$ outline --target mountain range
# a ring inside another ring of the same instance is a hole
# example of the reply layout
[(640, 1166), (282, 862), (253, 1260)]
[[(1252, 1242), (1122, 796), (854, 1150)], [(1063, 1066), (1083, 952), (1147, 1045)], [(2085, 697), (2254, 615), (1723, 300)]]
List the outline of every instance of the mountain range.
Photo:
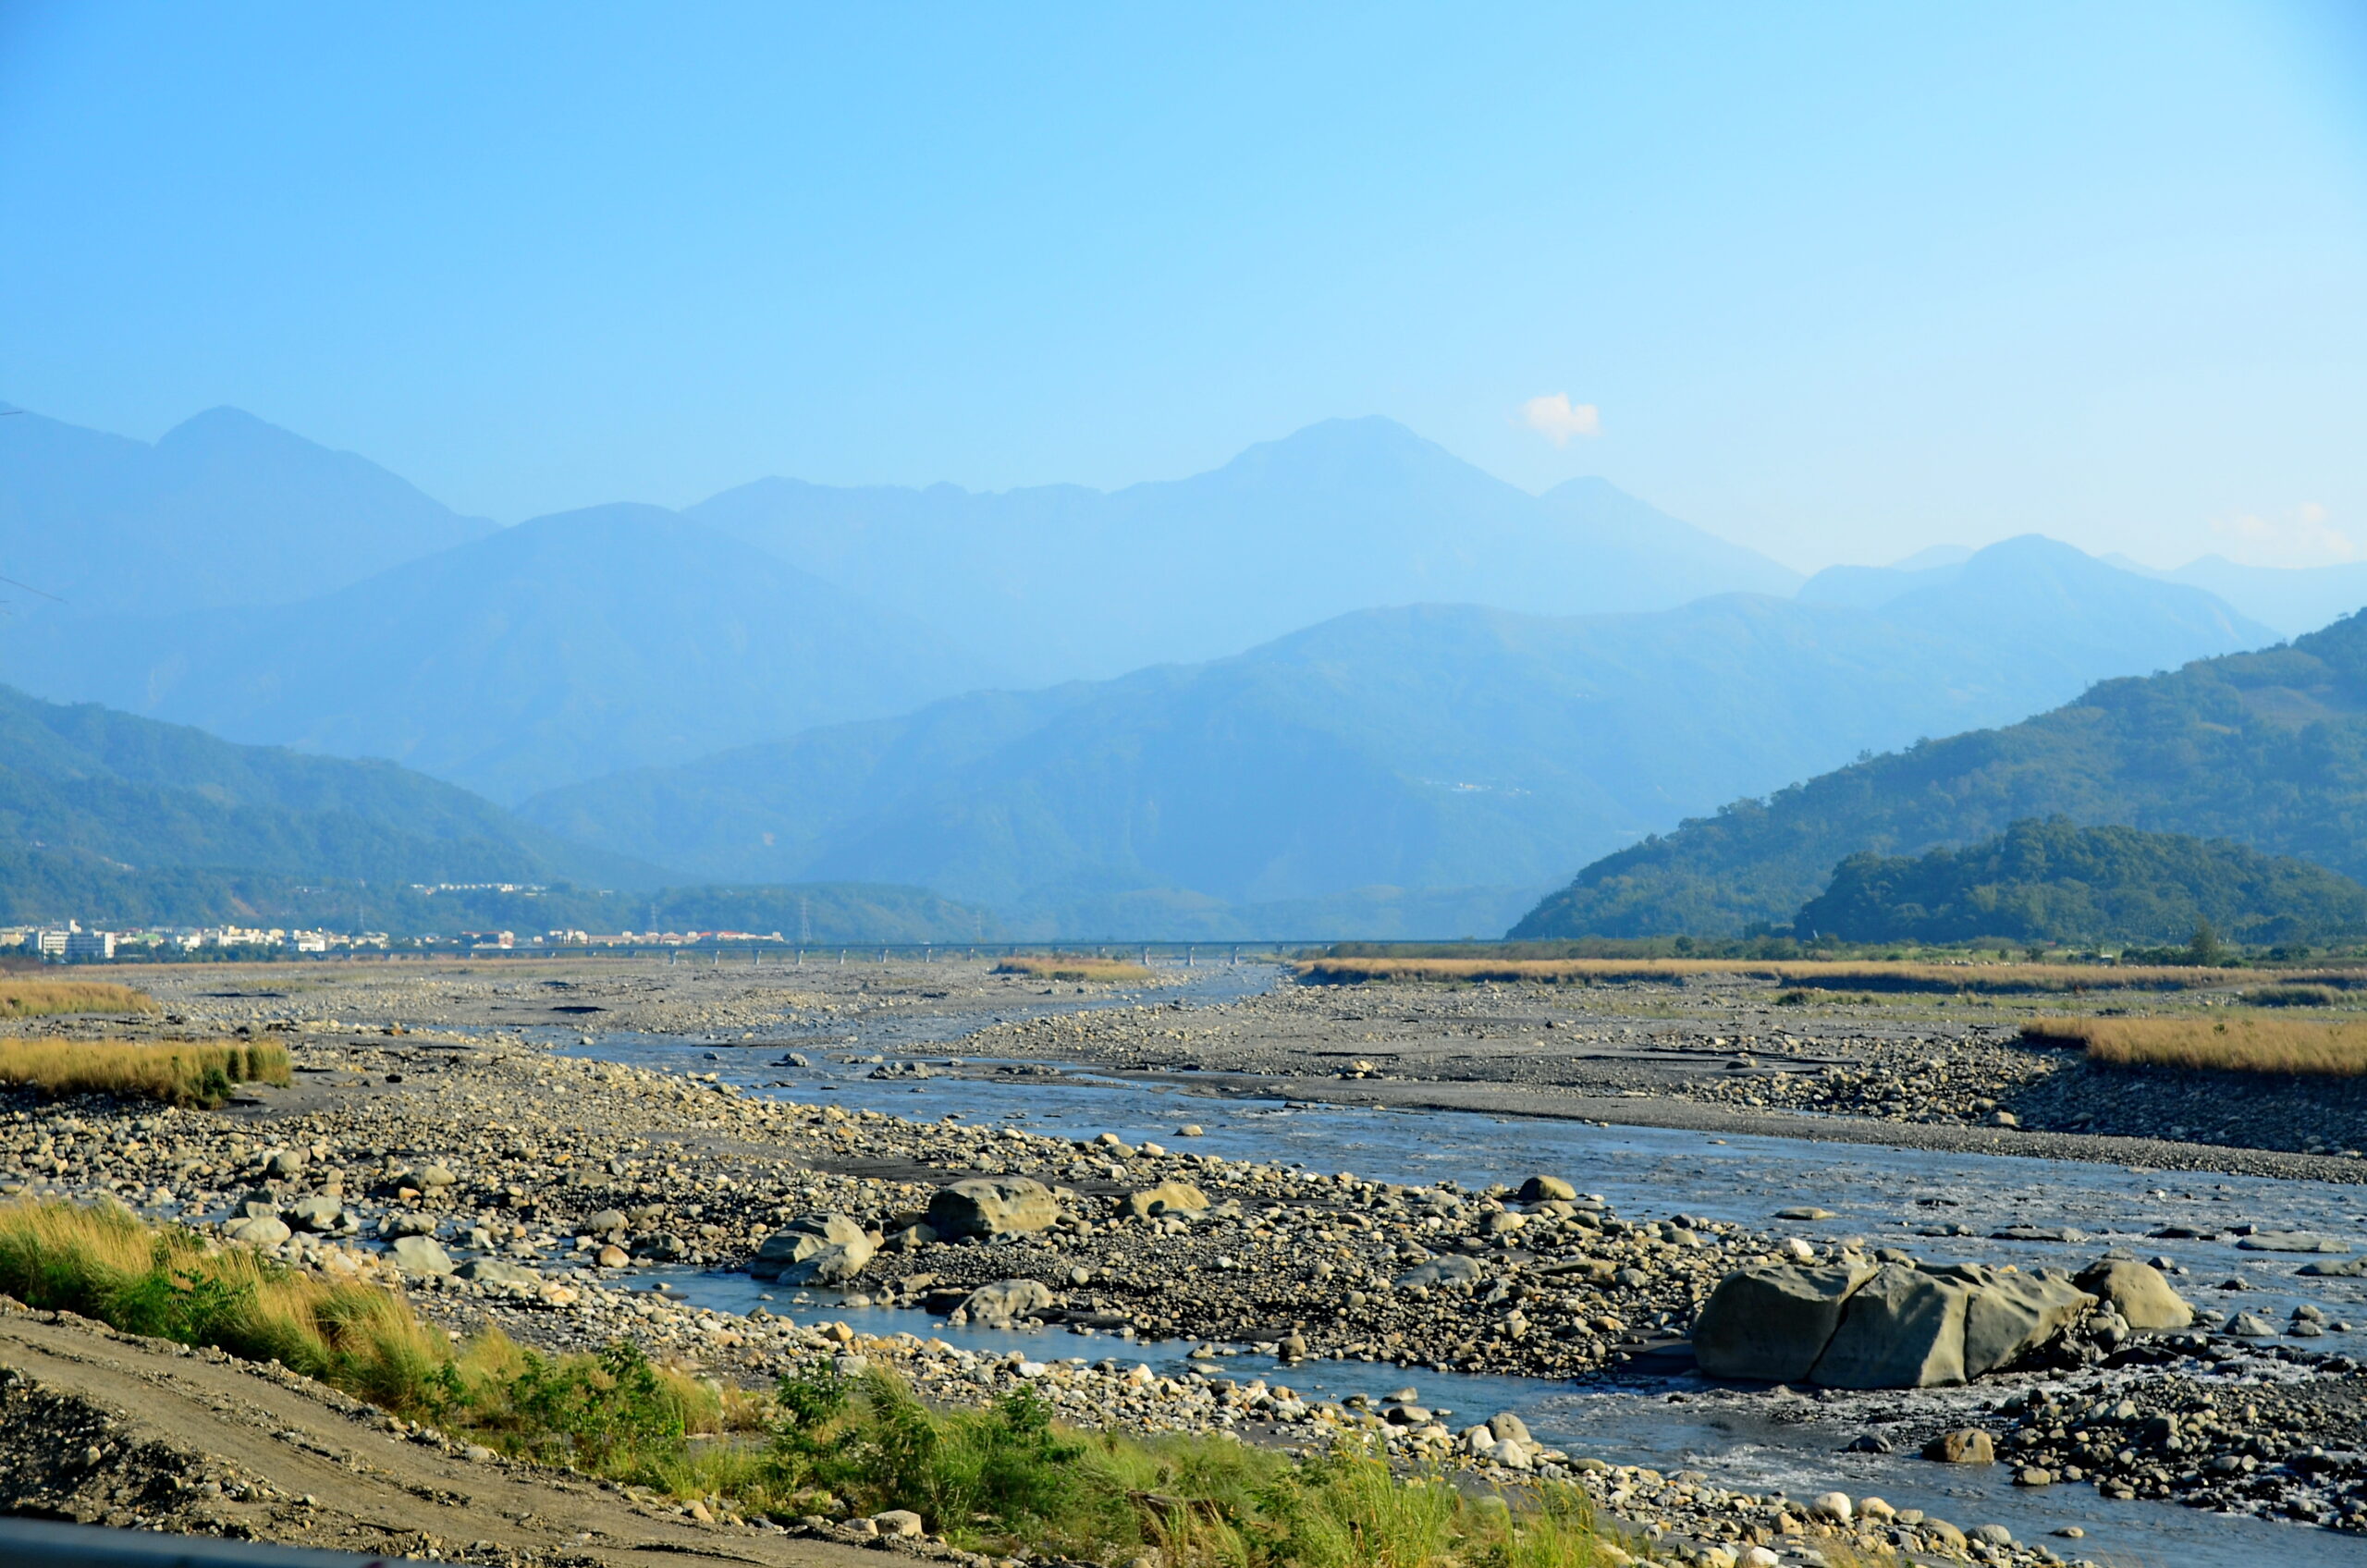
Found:
[(158, 614), (288, 602), (339, 588), (392, 566), (496, 533), (489, 520), (460, 516), (366, 459), (328, 449), (232, 408), (195, 415), (152, 444), (93, 431), (22, 410), (0, 419), (0, 572), (26, 586), (3, 591), (18, 620), (58, 612)]
[(848, 885), (755, 888), (667, 888), (656, 866), (566, 842), (463, 790), (383, 761), (337, 759), (229, 743), (199, 731), (89, 705), (55, 705), (0, 686), (0, 922), (320, 925), (411, 934), (436, 930), (563, 927), (776, 930), (821, 941), (981, 939), (1000, 933), (990, 914), (915, 888)]
[[(2206, 592), (2037, 538), (1799, 577), (1591, 479), (1530, 496), (1384, 419), (1331, 421), (1255, 447), (1211, 472), (1111, 491), (836, 488), (766, 479), (680, 511), (622, 503), (500, 527), (446, 509), (390, 472), (223, 409), (144, 445), (27, 415), (0, 420), (0, 569), (40, 591), (8, 606), (0, 671), (30, 691), (192, 726), (240, 745), (387, 759), (483, 795), (468, 806), (542, 858), (526, 876), (616, 885), (895, 883), (993, 906), (1032, 935), (1443, 935), (1497, 929), (1578, 865), (1682, 819), (1923, 736), (2013, 722), (2092, 683), (2274, 641), (2275, 631)], [(227, 861), (119, 834), (97, 860), (299, 874), (260, 838)], [(2222, 571), (2285, 617), (2329, 589)], [(373, 837), (327, 853), (310, 875), (347, 876)]]
[(1557, 872), (1743, 790), (1764, 790), (1871, 749), (2019, 716), (2079, 691), (2099, 670), (2157, 668), (2269, 638), (2201, 592), (2138, 578), (2034, 536), (1991, 547), (1929, 583), (1872, 607), (1735, 594), (1650, 614), (1554, 618), (1438, 606), (1356, 612), (1226, 659), (1027, 692), (965, 695), (892, 720), (829, 728), (668, 769), (641, 770), (548, 792), (522, 803), (520, 814), (549, 831), (723, 881), (848, 879), (920, 884), (1009, 912), (1020, 926), (1078, 935), (1307, 936), (1318, 927), (1266, 928), (1283, 904), (1403, 905), (1405, 889), (1454, 890), (1460, 932), (1511, 919)]
[(1150, 664), (1217, 659), (1350, 611), (1420, 603), (1466, 603), (1537, 615), (1655, 610), (1725, 591), (1790, 594), (1801, 579), (1787, 567), (1669, 516), (1598, 479), (1573, 480), (1538, 496), (1501, 481), (1386, 418), (1328, 421), (1255, 447), (1211, 472), (1105, 493), (1067, 484), (979, 495), (954, 487), (839, 489), (772, 478), (728, 491), (688, 509), (687, 516), (767, 549), (873, 602), (923, 619), (974, 647), (989, 648), (1030, 683), (1119, 675)]
[(1729, 933), (1785, 923), (1845, 856), (1864, 852), (1900, 858), (1984, 839), (2022, 819), (2060, 815), (2085, 827), (2113, 825), (2231, 841), (2367, 880), (2367, 615), (2355, 615), (2284, 645), (2196, 661), (2168, 673), (2103, 681), (2067, 704), (2019, 723), (1928, 741), (1810, 778), (1763, 799), (1746, 798), (1587, 864), (1568, 886), (1544, 900), (1512, 929), (1517, 937)]
[[(622, 504), (539, 519), (504, 530), (448, 514), (391, 474), (227, 410), (178, 427), (153, 447), (23, 415), (9, 485), (8, 575), (71, 587), (69, 607), (29, 601), (0, 639), (7, 679), (40, 693), (199, 726), (241, 742), (391, 758), (505, 801), (622, 769), (672, 763), (837, 721), (888, 717), (963, 691), (1121, 672), (1157, 659), (1220, 655), (1349, 609), (1453, 597), (1534, 610), (1656, 607), (1736, 587), (1790, 590), (1789, 570), (1664, 516), (1596, 480), (1531, 497), (1386, 420), (1336, 421), (1255, 448), (1212, 474), (1105, 494), (1069, 485), (982, 496), (955, 489), (837, 489), (765, 480), (681, 512)], [(132, 517), (142, 495), (152, 509), (96, 535), (120, 557), (125, 582), (88, 595), (89, 556), (63, 545), (46, 518)], [(179, 595), (173, 585), (192, 555), (204, 564)]]
[(993, 674), (995, 668), (916, 622), (865, 605), (784, 561), (661, 508), (623, 504), (535, 520), (417, 559), (316, 597), (287, 605), (153, 616), (110, 615), (19, 627), (6, 640), (10, 677), (34, 690), (201, 727), (235, 741), (392, 760), (502, 800), (624, 768), (692, 759), (754, 737), (903, 710)]

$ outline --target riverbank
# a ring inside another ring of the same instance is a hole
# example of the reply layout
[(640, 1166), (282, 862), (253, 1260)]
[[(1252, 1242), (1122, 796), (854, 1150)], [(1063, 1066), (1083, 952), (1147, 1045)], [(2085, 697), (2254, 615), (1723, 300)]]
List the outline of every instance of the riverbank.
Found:
[[(1345, 1077), (1279, 1079), (1218, 1069), (1211, 1040), (1270, 1009), (1263, 997), (1146, 1000), (922, 967), (841, 977), (584, 965), (570, 973), (206, 973), (167, 1000), (158, 1032), (251, 1033), (287, 1042), (297, 1068), (290, 1089), (251, 1093), (220, 1113), (20, 1104), (0, 1148), (26, 1192), (111, 1193), (153, 1213), (217, 1216), (251, 1203), (313, 1228), (267, 1243), (302, 1266), (387, 1273), (405, 1231), (415, 1297), (458, 1329), (492, 1319), (529, 1343), (589, 1347), (623, 1333), (726, 1378), (763, 1380), (794, 1354), (882, 1356), (950, 1399), (973, 1398), (1011, 1376), (1067, 1391), (1077, 1419), (1239, 1432), (1300, 1445), (1339, 1431), (1378, 1432), (1403, 1455), (1487, 1466), (1461, 1415), (1437, 1420), (1306, 1396), (1321, 1361), (1549, 1376), (1656, 1370), (1720, 1273), (1746, 1261), (1875, 1244), (1814, 1222), (1773, 1222), (1776, 1203), (1713, 1217), (1686, 1211), (1674, 1182), (1607, 1203), (1515, 1189), (1551, 1164), (1482, 1156), (1450, 1184), (1338, 1170), (1362, 1162), (1201, 1154), (1180, 1096), (1167, 1128), (1110, 1136), (970, 1123), (986, 1103), (1044, 1108), (1090, 1090), (1035, 1074), (1056, 1048), (1000, 1061), (1022, 1030), (1074, 1035), (1068, 1060), (1196, 1090), (1214, 1108), (1327, 1082), (1341, 1094), (1501, 1092), (1488, 1082), (1421, 1085), (1386, 1074), (1375, 1057), (1370, 1000), (1312, 1029)], [(1031, 1315), (1075, 1332), (994, 1365), (942, 1357), (892, 1335), (808, 1341), (834, 1298), (774, 1304), (796, 1327), (677, 1305), (630, 1285), (651, 1268), (734, 1268), (786, 1221), (838, 1214), (884, 1241), (904, 1231), (949, 1181), (1021, 1173), (1061, 1190), (1061, 1221), (1024, 1238), (880, 1252), (844, 1299), (940, 1308), (1000, 1280), (1033, 1279), (1048, 1297)], [(2345, 1524), (2359, 1483), (2343, 1470), (2287, 1462), (2297, 1446), (2339, 1451), (2356, 1396), (2301, 1425), (2267, 1408), (2227, 1452), (2260, 1449), (2246, 1488), (2211, 1501)], [(1618, 1516), (1701, 1535), (1721, 1519), (1782, 1528), (1767, 1492), (1617, 1472), (1620, 1455), (1564, 1440), (1560, 1457), (1527, 1456), (1602, 1483)], [(2179, 1352), (2159, 1374), (2263, 1382), (2298, 1366), (2336, 1385), (2350, 1375), (2310, 1347), (2214, 1340)], [(1136, 1381), (1134, 1345), (1172, 1335), (1251, 1355), (1254, 1378), (1219, 1361)], [(1126, 1199), (1177, 1182), (1198, 1189), (1206, 1210), (1134, 1215)], [(2125, 1366), (2069, 1374), (2058, 1387), (2139, 1390), (2156, 1369)], [(623, 1050), (623, 1041), (667, 1053), (672, 1072), (557, 1053)], [(893, 1095), (915, 1106), (970, 1105), (950, 1121), (884, 1115)], [(1987, 1243), (2050, 1261), (2077, 1242)], [(1969, 1414), (2004, 1437), (2017, 1417), (1984, 1404)], [(1712, 1501), (1678, 1519), (1678, 1490)], [(437, 1271), (430, 1245), (472, 1280)], [(2003, 1140), (2010, 1130), (1933, 1129)]]

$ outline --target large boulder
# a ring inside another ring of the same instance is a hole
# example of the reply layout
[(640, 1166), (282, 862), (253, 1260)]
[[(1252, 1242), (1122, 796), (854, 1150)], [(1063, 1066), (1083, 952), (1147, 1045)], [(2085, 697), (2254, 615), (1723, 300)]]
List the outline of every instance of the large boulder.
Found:
[(1574, 1185), (1564, 1179), (1556, 1176), (1539, 1174), (1527, 1179), (1516, 1194), (1517, 1201), (1529, 1203), (1575, 1200), (1576, 1194)]
[(2133, 1329), (2147, 1331), (2176, 1331), (2189, 1329), (2195, 1320), (2194, 1309), (2175, 1292), (2163, 1273), (2154, 1267), (2131, 1259), (2103, 1258), (2076, 1276), (2078, 1287), (2111, 1305)]
[(224, 1226), (224, 1234), (231, 1239), (259, 1247), (276, 1245), (289, 1240), (292, 1233), (289, 1227), (275, 1215), (234, 1218)]
[(2057, 1273), (2030, 1274), (1971, 1264), (1927, 1267), (1851, 1261), (1836, 1267), (1763, 1266), (1734, 1273), (1723, 1280), (1696, 1321), (1693, 1337), (1698, 1364), (1708, 1376), (1775, 1381), (1809, 1380), (1826, 1386), (1858, 1389), (1926, 1387), (1957, 1383), (2013, 1365), (2065, 1332), (2096, 1305), (2096, 1295)]
[(1795, 1381), (1807, 1377), (1836, 1330), (1846, 1300), (1875, 1271), (1870, 1264), (1852, 1264), (1834, 1268), (1811, 1268), (1794, 1266), (1761, 1266), (1726, 1276), (1695, 1322), (1692, 1343), (1702, 1373), (1711, 1377), (1772, 1381)]
[(1960, 1464), (1990, 1464), (1995, 1462), (1994, 1439), (1987, 1431), (1974, 1427), (1961, 1427), (1942, 1432), (1929, 1440), (1922, 1450), (1923, 1457), (1933, 1462)]
[(409, 1234), (399, 1238), (389, 1246), (389, 1253), (401, 1274), (417, 1277), (451, 1275), (455, 1265), (443, 1248), (431, 1235)]
[(459, 1278), (472, 1282), (509, 1287), (539, 1285), (542, 1278), (537, 1271), (526, 1266), (497, 1258), (477, 1258), (461, 1263), (455, 1272)]
[(779, 1279), (786, 1268), (808, 1260), (824, 1250), (868, 1239), (863, 1226), (843, 1215), (802, 1216), (765, 1241), (749, 1265), (749, 1273), (761, 1280)]
[(324, 1194), (315, 1194), (297, 1200), (283, 1211), (281, 1218), (291, 1226), (313, 1232), (326, 1231), (336, 1228), (343, 1217), (344, 1207), (340, 1199)]
[(876, 1247), (866, 1235), (859, 1232), (851, 1240), (829, 1243), (780, 1268), (776, 1278), (784, 1285), (842, 1283), (856, 1277), (876, 1255)]
[(978, 1237), (987, 1239), (1036, 1232), (1048, 1229), (1061, 1218), (1060, 1203), (1050, 1190), (1032, 1179), (1012, 1175), (966, 1179), (937, 1191), (923, 1219), (941, 1238)]
[(1974, 1288), (1965, 1314), (1962, 1362), (1965, 1376), (1971, 1378), (2012, 1365), (2053, 1340), (2082, 1318), (2099, 1299), (2058, 1273), (2028, 1274), (1981, 1268), (1969, 1282)]
[(1170, 1214), (1197, 1213), (1208, 1208), (1208, 1200), (1201, 1190), (1192, 1183), (1177, 1180), (1168, 1180), (1152, 1188), (1129, 1194), (1124, 1200), (1127, 1213), (1134, 1218), (1142, 1219)]
[(1919, 1388), (1965, 1382), (1965, 1323), (1974, 1289), (1965, 1281), (1899, 1264), (1884, 1264), (1847, 1296), (1837, 1329), (1808, 1376), (1821, 1386), (1853, 1389)]
[(1054, 1295), (1045, 1284), (1033, 1279), (1008, 1279), (982, 1286), (970, 1292), (955, 1309), (970, 1323), (1006, 1329), (1018, 1319), (1041, 1314), (1053, 1306)]

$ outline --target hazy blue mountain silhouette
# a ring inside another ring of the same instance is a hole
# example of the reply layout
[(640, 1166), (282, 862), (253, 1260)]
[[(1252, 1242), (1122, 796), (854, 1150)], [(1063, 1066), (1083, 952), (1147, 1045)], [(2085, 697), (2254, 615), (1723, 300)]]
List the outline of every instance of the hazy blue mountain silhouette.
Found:
[(1721, 591), (1789, 593), (1800, 579), (1786, 567), (1662, 513), (1599, 479), (1571, 481), (1539, 498), (1495, 478), (1388, 419), (1331, 420), (1254, 447), (1212, 472), (1106, 493), (1067, 484), (978, 495), (953, 486), (836, 488), (772, 478), (722, 493), (687, 511), (880, 605), (901, 610), (975, 646), (992, 648), (1028, 681), (1112, 676), (1149, 664), (1220, 657), (1349, 611), (1417, 603), (1466, 602), (1540, 615), (1661, 609)]
[(366, 880), (374, 883), (580, 880), (632, 885), (656, 882), (656, 868), (633, 859), (568, 843), (463, 790), (383, 761), (310, 756), (282, 748), (235, 745), (189, 727), (162, 723), (92, 704), (52, 704), (0, 685), (0, 841), (147, 874), (195, 868)]
[(2243, 614), (2271, 626), (2285, 636), (2298, 636), (2367, 606), (2367, 562), (2342, 563), (2312, 568), (2274, 568), (2242, 565), (2214, 553), (2162, 573), (2129, 562), (2119, 562), (2140, 572), (2205, 590), (2220, 596)]
[(409, 934), (514, 930), (523, 937), (556, 928), (773, 931), (818, 942), (979, 940), (1002, 935), (991, 913), (917, 888), (847, 884), (770, 887), (665, 886), (656, 867), (562, 841), (460, 789), (382, 761), (350, 761), (228, 743), (198, 731), (87, 704), (54, 705), (0, 686), (0, 920), (109, 926), (163, 925), (320, 925)]
[(234, 409), (220, 408), (194, 416), (151, 444), (74, 426), (29, 412), (0, 419), (0, 573), (66, 599), (66, 606), (13, 590), (1, 590), (18, 619), (121, 611), (157, 613), (286, 602), (326, 593), (393, 566), (493, 533), (491, 521), (458, 515), (395, 475), (353, 454), (330, 450)]
[[(1937, 583), (1870, 608), (1729, 594), (1652, 614), (1549, 618), (1454, 605), (1358, 611), (1225, 659), (1026, 692), (966, 695), (888, 721), (833, 727), (669, 769), (642, 770), (552, 791), (523, 803), (521, 815), (569, 838), (632, 851), (716, 880), (859, 879), (922, 884), (1075, 936), (1081, 920), (1164, 919), (1180, 934), (1217, 930), (1246, 905), (1354, 913), (1357, 888), (1383, 900), (1453, 889), (1436, 917), (1462, 921), (1690, 813), (1924, 735), (2010, 719), (2064, 700), (2102, 675), (2155, 668), (2268, 640), (2269, 633), (2199, 591), (2136, 577), (2035, 536), (1991, 547)], [(1459, 924), (1408, 935), (1464, 935)]]
[(202, 727), (229, 739), (340, 754), (386, 757), (502, 799), (621, 768), (690, 759), (728, 745), (841, 719), (889, 714), (992, 677), (996, 666), (914, 622), (876, 609), (757, 549), (656, 507), (618, 505), (542, 518), (398, 567), (322, 597), (264, 610), (107, 619), (11, 631), (6, 645), (10, 678), (41, 692)]

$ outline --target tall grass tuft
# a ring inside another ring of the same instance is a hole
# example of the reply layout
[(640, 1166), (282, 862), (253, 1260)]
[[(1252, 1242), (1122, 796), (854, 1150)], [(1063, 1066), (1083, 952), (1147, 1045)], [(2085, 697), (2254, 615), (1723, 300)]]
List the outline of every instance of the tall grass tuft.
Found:
[(1090, 981), (1122, 983), (1148, 981), (1154, 977), (1151, 970), (1138, 962), (1079, 954), (1056, 954), (1049, 955), (1015, 955), (997, 964), (993, 973), (1068, 981)]
[(379, 1285), (292, 1269), (244, 1246), (215, 1244), (190, 1230), (153, 1226), (118, 1206), (20, 1201), (0, 1206), (0, 1292), (35, 1307), (73, 1312), (130, 1332), (224, 1350), (245, 1360), (274, 1361), (392, 1412), (471, 1431), (512, 1452), (606, 1476), (656, 1481), (684, 1454), (691, 1433), (717, 1430), (721, 1396), (678, 1372), (653, 1366), (629, 1345), (594, 1356), (546, 1357), (518, 1346), (494, 1329), (456, 1349), (446, 1334), (419, 1321), (404, 1296)]
[(416, 1321), (404, 1299), (373, 1284), (337, 1283), (285, 1268), (248, 1248), (213, 1246), (191, 1231), (158, 1229), (117, 1206), (22, 1201), (0, 1206), (0, 1290), (31, 1306), (69, 1311), (134, 1332), (225, 1350), (248, 1360), (273, 1361), (400, 1411), (424, 1407), (426, 1385), (450, 1355), (446, 1341)]
[(2051, 1018), (2024, 1024), (2022, 1037), (2037, 1044), (2081, 1046), (2090, 1060), (2113, 1065), (2303, 1075), (2353, 1076), (2367, 1072), (2367, 1023), (2238, 1016), (2230, 1018)]
[(144, 993), (118, 985), (98, 982), (49, 980), (0, 976), (0, 1018), (25, 1018), (85, 1012), (149, 1013), (158, 1011), (158, 1004)]
[(142, 1043), (49, 1039), (45, 1040), (0, 1040), (0, 1084), (34, 1087), (49, 1096), (98, 1093), (211, 1109), (227, 1099), (238, 1083), (253, 1081), (286, 1085), (291, 1079), (287, 1048), (276, 1043)]

